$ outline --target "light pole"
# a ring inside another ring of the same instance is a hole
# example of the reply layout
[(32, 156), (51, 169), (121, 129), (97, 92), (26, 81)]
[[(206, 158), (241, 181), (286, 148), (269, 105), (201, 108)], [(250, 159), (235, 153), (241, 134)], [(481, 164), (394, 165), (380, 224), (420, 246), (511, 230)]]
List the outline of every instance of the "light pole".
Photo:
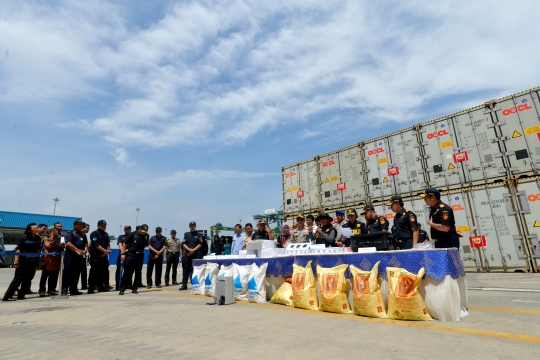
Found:
[(57, 202), (61, 201), (57, 198), (56, 198), (52, 200), (56, 203), (55, 204), (53, 212), (53, 215), (55, 215), (56, 205), (57, 207)]
[(136, 223), (136, 227), (138, 224), (138, 214), (140, 210), (140, 208), (136, 208), (135, 210), (137, 211)]

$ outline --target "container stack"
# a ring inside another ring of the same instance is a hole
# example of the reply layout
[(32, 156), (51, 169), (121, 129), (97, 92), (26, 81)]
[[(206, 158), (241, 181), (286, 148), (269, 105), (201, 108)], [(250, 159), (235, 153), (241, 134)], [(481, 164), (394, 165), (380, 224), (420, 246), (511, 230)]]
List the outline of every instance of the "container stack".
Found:
[(359, 211), (365, 204), (374, 204), (378, 215), (384, 215), (393, 223), (393, 214), (385, 204), (396, 193), (403, 197), (406, 208), (416, 213), (419, 223), (429, 232), (429, 210), (419, 195), (425, 188), (434, 187), (441, 191), (442, 201), (453, 207), (457, 230), (462, 234), (460, 252), (465, 268), (470, 271), (513, 271), (540, 272), (540, 86), (465, 110), (337, 150), (282, 168), (284, 215), (291, 221), (297, 213), (316, 214), (322, 211), (332, 213), (337, 209), (355, 208)]

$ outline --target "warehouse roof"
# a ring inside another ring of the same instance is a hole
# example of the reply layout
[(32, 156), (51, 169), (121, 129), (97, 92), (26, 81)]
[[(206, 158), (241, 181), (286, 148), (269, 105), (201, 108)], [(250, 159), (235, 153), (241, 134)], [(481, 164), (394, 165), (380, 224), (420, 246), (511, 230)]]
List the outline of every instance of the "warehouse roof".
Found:
[(72, 230), (74, 221), (82, 218), (78, 217), (71, 217), (51, 215), (37, 214), (0, 211), (0, 228), (20, 228), (24, 229), (30, 223), (34, 222), (38, 224), (42, 223), (48, 226), (52, 226), (57, 222), (61, 222), (63, 226), (63, 230)]

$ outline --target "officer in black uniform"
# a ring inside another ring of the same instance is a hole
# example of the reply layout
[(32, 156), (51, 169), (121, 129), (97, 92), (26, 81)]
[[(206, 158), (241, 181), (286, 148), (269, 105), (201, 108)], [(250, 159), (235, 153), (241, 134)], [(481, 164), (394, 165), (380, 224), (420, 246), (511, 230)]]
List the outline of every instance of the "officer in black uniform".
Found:
[(429, 221), (431, 237), (435, 242), (435, 248), (459, 248), (460, 244), (458, 234), (455, 227), (455, 221), (453, 211), (451, 207), (440, 200), (440, 193), (437, 189), (429, 188), (420, 196), (424, 198), (425, 203), (430, 207), (430, 221)]
[(140, 226), (140, 230), (133, 232), (126, 238), (125, 243), (126, 251), (121, 254), (121, 260), (124, 261), (124, 273), (120, 290), (119, 295), (123, 295), (127, 286), (131, 281), (134, 272), (136, 274), (133, 283), (132, 293), (137, 294), (138, 292), (137, 287), (141, 284), (142, 270), (144, 259), (144, 250), (148, 243), (149, 239), (148, 232), (148, 225), (144, 224)]
[(120, 283), (119, 281), (121, 269), (121, 254), (126, 252), (125, 239), (126, 241), (127, 237), (131, 234), (131, 226), (127, 224), (124, 228), (124, 234), (119, 236), (117, 240), (117, 244), (119, 248), (119, 252), (117, 257), (116, 266), (115, 278), (116, 282), (116, 291), (120, 291)]
[(404, 203), (400, 196), (392, 196), (391, 201), (386, 205), (391, 207), (392, 211), (395, 212), (394, 222), (395, 230), (394, 235), (396, 239), (397, 245), (401, 250), (411, 249), (418, 243), (419, 231), (416, 215), (403, 207)]
[(106, 231), (107, 224), (105, 220), (98, 220), (98, 229), (92, 232), (90, 236), (91, 242), (91, 256), (90, 260), (91, 266), (89, 278), (89, 285), (88, 294), (93, 294), (96, 287), (99, 292), (109, 292), (109, 276), (108, 265), (109, 267), (108, 255), (112, 252), (110, 249), (110, 242), (108, 233)]
[(375, 211), (375, 208), (371, 205), (366, 205), (363, 209), (361, 214), (365, 216), (368, 233), (374, 233), (384, 231), (389, 231), (389, 221), (383, 216), (378, 216)]
[(156, 231), (156, 235), (151, 237), (149, 241), (149, 252), (147, 264), (147, 289), (150, 289), (152, 286), (152, 275), (154, 266), (156, 270), (155, 277), (156, 288), (161, 288), (161, 281), (163, 262), (163, 254), (166, 249), (166, 237), (162, 235), (162, 228), (157, 226)]
[(184, 233), (184, 237), (182, 243), (183, 254), (182, 259), (182, 264), (183, 276), (182, 285), (178, 290), (187, 290), (187, 282), (191, 275), (193, 271), (193, 259), (197, 257), (198, 251), (202, 246), (204, 239), (196, 230), (196, 222), (192, 220), (189, 224), (189, 232)]
[[(11, 296), (13, 296), (16, 289), (20, 286), (20, 290), (18, 294), (17, 299), (21, 300), (25, 300), (25, 293), (22, 289), (29, 289), (31, 281), (35, 273), (36, 266), (39, 261), (39, 255), (33, 256), (19, 255), (15, 255), (13, 266), (16, 269), (14, 277), (3, 297), (3, 301), (13, 301), (17, 300)], [(35, 223), (30, 223), (25, 230), (25, 236), (19, 240), (16, 250), (16, 253), (26, 253), (39, 254), (41, 251), (41, 246), (42, 242), (41, 238), (38, 234), (37, 236), (38, 228)]]
[[(367, 230), (366, 225), (362, 222), (357, 221), (357, 213), (355, 209), (349, 209), (347, 212), (348, 223), (343, 224), (342, 228), (350, 228), (353, 236), (357, 236), (367, 234)], [(341, 246), (350, 247), (350, 239), (342, 237), (342, 241), (336, 241), (337, 246)]]
[(425, 230), (421, 228), (421, 224), (418, 224), (419, 229), (419, 241), (417, 242), (422, 243), (430, 240), (430, 238), (426, 231)]
[[(89, 263), (90, 258), (90, 254), (86, 253), (84, 257), (85, 261), (85, 265), (82, 270), (81, 273), (81, 290), (87, 290), (88, 288), (88, 271), (87, 266)], [(90, 229), (90, 225), (86, 223), (84, 223), (81, 231), (85, 242), (88, 244), (88, 239), (87, 235)]]
[(86, 266), (86, 260), (84, 257), (88, 249), (88, 245), (82, 234), (82, 229), (84, 225), (83, 221), (79, 219), (74, 222), (74, 229), (65, 235), (66, 250), (64, 258), (64, 267), (62, 277), (62, 295), (67, 295), (68, 287), (71, 295), (80, 295), (83, 293), (78, 291), (77, 287), (80, 275)]
[(336, 241), (337, 231), (331, 223), (334, 219), (327, 213), (323, 213), (318, 216), (321, 225), (317, 228), (316, 232), (315, 237), (316, 244), (325, 244), (325, 247), (337, 247)]

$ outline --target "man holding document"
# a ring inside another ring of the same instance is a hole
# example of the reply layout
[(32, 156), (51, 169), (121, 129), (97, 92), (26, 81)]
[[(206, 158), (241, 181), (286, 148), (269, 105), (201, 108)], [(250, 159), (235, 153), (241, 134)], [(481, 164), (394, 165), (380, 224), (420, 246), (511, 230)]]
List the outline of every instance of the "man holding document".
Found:
[(336, 245), (339, 247), (350, 247), (350, 236), (356, 236), (360, 235), (367, 234), (367, 229), (364, 223), (357, 220), (357, 213), (355, 209), (349, 209), (347, 212), (348, 223), (343, 224), (341, 234), (342, 232), (341, 240), (336, 240)]

